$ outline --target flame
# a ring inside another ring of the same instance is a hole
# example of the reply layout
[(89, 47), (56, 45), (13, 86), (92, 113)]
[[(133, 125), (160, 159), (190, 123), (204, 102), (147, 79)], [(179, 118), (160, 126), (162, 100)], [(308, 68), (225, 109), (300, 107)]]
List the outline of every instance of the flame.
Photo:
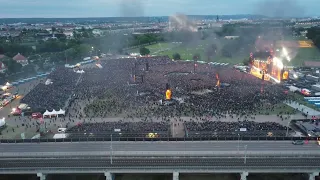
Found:
[(287, 80), (289, 75), (288, 71), (284, 71), (282, 79), (285, 80)]
[(171, 100), (171, 96), (172, 94), (170, 89), (169, 89), (167, 90), (166, 91), (166, 100)]
[(216, 84), (217, 87), (220, 87), (220, 81), (219, 76), (220, 75), (216, 74), (217, 83)]

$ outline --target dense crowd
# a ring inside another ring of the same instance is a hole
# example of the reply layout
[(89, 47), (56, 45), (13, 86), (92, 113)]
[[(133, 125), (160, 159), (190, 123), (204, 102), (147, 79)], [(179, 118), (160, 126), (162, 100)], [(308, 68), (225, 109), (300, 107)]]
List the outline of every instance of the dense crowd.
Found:
[(48, 76), (52, 83), (46, 85), (45, 82), (40, 83), (21, 100), (21, 103), (24, 103), (35, 109), (45, 109), (50, 111), (54, 109), (56, 110), (63, 109), (65, 106), (66, 101), (71, 95), (75, 87), (77, 81), (80, 75), (75, 73), (69, 69), (63, 68), (58, 68)]
[(121, 135), (126, 137), (130, 136), (135, 137), (144, 137), (148, 136), (149, 133), (156, 133), (160, 135), (158, 136), (165, 137), (169, 137), (170, 132), (169, 129), (169, 125), (168, 123), (158, 122), (124, 122), (118, 121), (120, 122), (104, 122), (88, 123), (78, 124), (78, 125), (68, 129), (65, 133), (68, 133), (69, 137), (83, 137), (84, 135), (83, 133), (87, 133), (85, 135), (87, 135), (95, 137), (107, 137), (111, 135), (115, 137)]
[(231, 122), (212, 121), (208, 121), (206, 122), (200, 122), (202, 123), (196, 122), (185, 122), (185, 126), (188, 132), (189, 131), (215, 131), (232, 132), (239, 131), (240, 128), (245, 128), (247, 132), (248, 131), (269, 131), (276, 130), (274, 131), (281, 130), (286, 130), (286, 127), (283, 126), (277, 123), (271, 122), (262, 122), (260, 123), (252, 121)]
[[(66, 119), (75, 118), (95, 118), (116, 117), (124, 121), (140, 117), (141, 123), (128, 123), (124, 122), (112, 124), (97, 122), (93, 123), (87, 122), (79, 126), (70, 129), (69, 132), (78, 132), (82, 131), (93, 132), (111, 131), (116, 128), (129, 132), (135, 132), (162, 131), (164, 127), (168, 128), (170, 119), (175, 118), (181, 122), (183, 117), (190, 117), (196, 120), (204, 120), (195, 122), (186, 122), (186, 126), (189, 130), (198, 131), (232, 131), (244, 127), (249, 131), (268, 130), (280, 130), (284, 128), (276, 123), (256, 123), (252, 121), (234, 122), (227, 123), (216, 121), (207, 121), (205, 117), (223, 118), (227, 116), (234, 118), (244, 117), (245, 120), (252, 120), (256, 114), (262, 114), (268, 110), (274, 110), (279, 102), (294, 98), (284, 93), (284, 88), (280, 85), (262, 81), (252, 75), (237, 71), (231, 67), (216, 67), (212, 65), (198, 63), (181, 61), (173, 61), (166, 56), (114, 59), (96, 62), (101, 64), (102, 68), (92, 65), (82, 67), (85, 73), (80, 75), (71, 69), (59, 68), (48, 77), (54, 83), (49, 85), (40, 84), (21, 100), (32, 107), (39, 107), (50, 110), (63, 108), (68, 99), (72, 99), (71, 103), (64, 109), (69, 109)], [(159, 100), (164, 99), (167, 86), (172, 90), (173, 98), (173, 106), (161, 106)], [(279, 112), (279, 114), (289, 114), (293, 112)], [(231, 84), (228, 87), (220, 84)], [(160, 123), (149, 123), (155, 121)]]

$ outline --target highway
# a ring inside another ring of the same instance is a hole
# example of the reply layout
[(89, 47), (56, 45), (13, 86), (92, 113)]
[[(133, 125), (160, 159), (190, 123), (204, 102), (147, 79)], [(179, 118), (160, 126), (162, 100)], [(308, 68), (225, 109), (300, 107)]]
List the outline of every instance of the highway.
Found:
[[(221, 141), (173, 142), (162, 142), (156, 141), (158, 142), (76, 142), (54, 143), (20, 143), (14, 144), (10, 143), (6, 144), (0, 144), (0, 156), (4, 157), (7, 156), (22, 156), (25, 154), (33, 154), (37, 155), (42, 154), (42, 156), (54, 154), (85, 155), (107, 155), (112, 151), (113, 155), (129, 155), (127, 156), (140, 155), (173, 155), (181, 154), (188, 155), (204, 155), (205, 153), (213, 155), (214, 154), (226, 154), (239, 153), (258, 154), (262, 153), (269, 154), (294, 154), (298, 153), (303, 154), (320, 154), (320, 147), (314, 141), (310, 141), (308, 144), (300, 145), (293, 145), (291, 141)], [(239, 152), (238, 149), (238, 144), (239, 146)]]
[(243, 150), (246, 144), (248, 152), (249, 151), (299, 151), (320, 150), (320, 146), (317, 145), (315, 141), (311, 141), (307, 144), (301, 145), (293, 145), (291, 141), (222, 141), (198, 141), (192, 142), (188, 141), (184, 142), (124, 142), (75, 142), (53, 143), (19, 143), (15, 144), (11, 143), (5, 144), (0, 144), (0, 152), (79, 152), (102, 151), (109, 151), (112, 143), (112, 151), (181, 151), (232, 151), (236, 151), (239, 143), (240, 150)]
[(302, 167), (320, 167), (320, 158), (245, 158), (222, 158), (214, 158), (206, 157), (202, 158), (194, 157), (190, 158), (185, 157), (167, 158), (113, 158), (111, 163), (110, 157), (105, 157), (101, 158), (96, 158), (78, 159), (58, 158), (44, 159), (38, 160), (40, 159), (0, 159), (0, 169), (11, 168), (40, 168), (44, 167), (49, 168), (60, 168), (64, 167), (83, 168), (98, 167), (96, 168), (107, 167), (122, 167), (126, 168), (135, 167), (142, 167), (146, 168), (148, 167), (152, 168), (157, 167), (168, 167), (172, 166), (181, 167), (242, 167), (265, 168), (286, 167), (291, 168), (299, 166)]

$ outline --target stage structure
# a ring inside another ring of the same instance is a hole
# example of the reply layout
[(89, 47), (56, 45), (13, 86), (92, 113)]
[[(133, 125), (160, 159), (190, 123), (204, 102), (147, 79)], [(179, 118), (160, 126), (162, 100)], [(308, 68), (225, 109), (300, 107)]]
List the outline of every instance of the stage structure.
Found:
[[(283, 67), (282, 59), (275, 57), (272, 50), (269, 50), (271, 51), (261, 53), (257, 53), (258, 55), (256, 56), (252, 53), (250, 53), (250, 64), (251, 68), (250, 73), (251, 74), (263, 80), (270, 81), (278, 83), (282, 82), (283, 80), (287, 80), (289, 75), (288, 73), (289, 72), (284, 70), (284, 65)], [(264, 55), (268, 54), (268, 56)]]

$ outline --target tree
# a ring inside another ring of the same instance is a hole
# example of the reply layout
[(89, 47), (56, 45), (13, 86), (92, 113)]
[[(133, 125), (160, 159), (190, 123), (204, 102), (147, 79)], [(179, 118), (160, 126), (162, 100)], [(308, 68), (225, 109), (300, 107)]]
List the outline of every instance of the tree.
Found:
[(51, 28), (52, 33), (53, 35), (56, 31), (56, 28), (54, 27)]
[(150, 54), (150, 50), (148, 48), (142, 47), (140, 49), (140, 54), (142, 55), (146, 55)]
[(24, 66), (20, 69), (24, 72), (29, 73), (34, 73), (35, 71), (35, 69), (33, 65), (29, 64)]
[(81, 57), (87, 56), (91, 54), (88, 53), (92, 50), (92, 46), (91, 46), (87, 44), (81, 44), (76, 47), (75, 48), (77, 54)]
[(193, 56), (193, 60), (196, 61), (202, 60), (201, 59), (201, 57), (199, 53), (195, 53)]
[(248, 58), (244, 58), (243, 63), (244, 65), (248, 66), (250, 63), (250, 58), (246, 59)]
[(181, 58), (180, 54), (178, 53), (174, 53), (173, 55), (173, 59), (176, 60), (180, 60)]
[(70, 48), (66, 50), (65, 51), (65, 55), (68, 60), (73, 60), (73, 59), (77, 58), (77, 52), (74, 48)]
[(2, 61), (6, 66), (8, 69), (8, 74), (11, 74), (16, 73), (21, 71), (22, 65), (19, 63), (18, 63), (10, 58), (5, 58), (3, 59), (2, 60)]

